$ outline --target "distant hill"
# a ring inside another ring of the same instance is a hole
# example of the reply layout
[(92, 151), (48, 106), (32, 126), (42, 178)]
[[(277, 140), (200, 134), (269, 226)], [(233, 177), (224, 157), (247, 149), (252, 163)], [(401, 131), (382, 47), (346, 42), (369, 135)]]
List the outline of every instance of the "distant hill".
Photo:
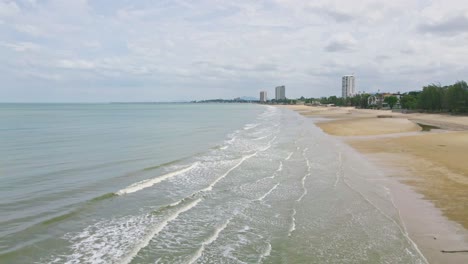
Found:
[(242, 100), (249, 101), (258, 101), (259, 99), (255, 97), (243, 96), (239, 98)]

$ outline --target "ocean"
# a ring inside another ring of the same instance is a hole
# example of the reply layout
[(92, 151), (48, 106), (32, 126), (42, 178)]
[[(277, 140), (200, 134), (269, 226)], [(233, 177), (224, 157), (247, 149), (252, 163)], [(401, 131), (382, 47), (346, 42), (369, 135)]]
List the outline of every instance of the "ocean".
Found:
[(384, 184), (385, 176), (363, 157), (337, 139), (327, 135), (314, 125), (314, 121), (289, 110), (276, 107), (252, 104), (0, 104), (0, 263), (423, 263), (427, 262), (407, 233), (389, 191)]

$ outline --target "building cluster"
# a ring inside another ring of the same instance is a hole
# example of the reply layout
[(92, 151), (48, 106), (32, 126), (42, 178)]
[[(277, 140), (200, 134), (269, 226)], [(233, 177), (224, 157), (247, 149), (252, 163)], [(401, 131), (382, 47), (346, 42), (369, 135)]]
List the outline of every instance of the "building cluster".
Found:
[[(285, 86), (283, 85), (281, 86), (279, 86), (275, 87), (275, 100), (277, 101), (281, 100), (285, 100), (286, 99), (285, 92)], [(267, 92), (268, 91), (261, 91), (260, 94), (260, 102), (266, 102), (268, 101)]]
[[(400, 100), (401, 96), (400, 93), (375, 93), (370, 95), (367, 99), (368, 107), (373, 108), (385, 109), (390, 107), (386, 101), (385, 98), (392, 96), (397, 98), (397, 102), (391, 108), (400, 108)], [(346, 75), (342, 76), (342, 98), (344, 99), (353, 97), (359, 95), (363, 94), (363, 92), (357, 92), (356, 87), (356, 82), (354, 74), (350, 75)], [(274, 100), (277, 102), (285, 102), (282, 100), (287, 100), (285, 93), (285, 85), (275, 87), (275, 93)], [(312, 105), (335, 105), (335, 103), (324, 103), (319, 100), (308, 101), (307, 104)], [(268, 102), (267, 91), (260, 91), (260, 102), (264, 103)], [(297, 100), (291, 100), (295, 103), (305, 103), (299, 99)]]

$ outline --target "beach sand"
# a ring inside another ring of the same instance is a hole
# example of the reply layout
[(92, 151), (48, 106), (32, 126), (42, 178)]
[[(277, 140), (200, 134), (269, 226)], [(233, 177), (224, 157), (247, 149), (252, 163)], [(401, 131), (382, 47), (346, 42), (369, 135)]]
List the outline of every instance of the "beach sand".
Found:
[[(432, 114), (405, 114), (388, 111), (333, 107), (315, 107), (301, 105), (297, 106), (282, 106), (296, 111), (305, 116), (317, 118), (316, 123), (324, 132), (340, 138), (366, 156), (384, 171), (394, 182), (389, 181), (389, 186), (410, 235), (416, 242), (431, 263), (468, 263), (468, 253), (442, 253), (441, 250), (468, 250), (468, 117), (461, 117)], [(419, 124), (435, 126), (443, 129), (434, 129), (425, 133)]]

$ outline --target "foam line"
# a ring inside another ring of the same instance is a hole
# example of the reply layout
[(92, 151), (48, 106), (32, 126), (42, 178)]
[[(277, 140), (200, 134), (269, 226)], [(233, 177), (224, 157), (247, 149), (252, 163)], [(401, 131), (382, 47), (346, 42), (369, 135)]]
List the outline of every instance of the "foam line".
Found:
[(218, 239), (219, 235), (228, 225), (230, 221), (230, 219), (228, 219), (224, 224), (217, 228), (216, 228), (214, 232), (207, 240), (203, 241), (200, 247), (196, 252), (192, 258), (190, 259), (188, 263), (191, 264), (196, 262), (197, 259), (201, 257), (206, 246), (211, 244)]
[(285, 160), (289, 160), (293, 154), (295, 152), (293, 152), (289, 153), (289, 154), (285, 159)]
[(196, 167), (199, 163), (200, 162), (195, 162), (190, 166), (186, 168), (176, 171), (151, 179), (144, 180), (133, 184), (123, 189), (122, 189), (115, 193), (117, 195), (122, 195), (136, 192), (152, 186), (168, 179), (180, 174), (182, 174), (191, 170)]
[(309, 161), (305, 155), (305, 154), (308, 149), (309, 148), (305, 148), (302, 153), (302, 155), (306, 162), (307, 168), (308, 173), (303, 176), (301, 180), (301, 184), (303, 191), (303, 192), (300, 197), (296, 200), (296, 202), (300, 202), (307, 193), (308, 191), (305, 185), (305, 182), (308, 176), (310, 176), (311, 167)]
[(335, 189), (339, 181), (340, 177), (343, 173), (343, 171), (342, 156), (341, 152), (339, 152), (338, 159), (338, 171), (334, 174), (336, 175), (336, 179), (334, 185), (334, 187)]
[(219, 177), (214, 181), (207, 187), (206, 188), (201, 190), (201, 192), (204, 192), (211, 191), (216, 184), (221, 180), (226, 177), (229, 173), (241, 165), (246, 160), (252, 157), (257, 155), (257, 152), (254, 153), (243, 157), (242, 157), (238, 163), (232, 167), (222, 175)]
[(283, 164), (280, 160), (280, 164), (277, 170), (277, 172), (278, 172), (282, 171), (283, 167)]
[(264, 251), (265, 252), (262, 252), (257, 263), (261, 263), (264, 261), (262, 260), (269, 256), (270, 256), (272, 247), (270, 243), (268, 242), (267, 241), (267, 246)]
[(131, 250), (129, 254), (120, 261), (121, 264), (126, 264), (131, 262), (132, 260), (138, 253), (141, 249), (145, 248), (154, 237), (167, 226), (168, 223), (178, 218), (179, 215), (191, 209), (197, 205), (202, 199), (200, 198), (190, 203), (183, 207), (182, 207), (171, 215), (164, 221), (151, 229), (135, 247)]
[(290, 227), (289, 231), (288, 236), (291, 236), (292, 232), (296, 230), (295, 219), (296, 211), (297, 210), (293, 209), (293, 213), (291, 217), (292, 219), (291, 227)]
[(369, 204), (373, 207), (383, 216), (388, 219), (396, 225), (399, 229), (402, 234), (406, 239), (413, 247), (423, 259), (425, 263), (429, 263), (422, 252), (420, 250), (416, 243), (411, 239), (408, 233), (404, 224), (402, 226), (399, 224), (392, 218), (386, 214), (377, 206), (373, 203), (367, 198), (361, 192), (354, 188), (344, 179), (343, 180), (344, 182), (346, 186), (347, 186), (352, 190), (357, 193)]
[(272, 187), (269, 191), (264, 194), (264, 195), (257, 199), (257, 201), (261, 201), (265, 198), (273, 191), (278, 187), (280, 183), (277, 183), (276, 185)]
[(268, 137), (269, 135), (265, 136), (264, 136), (253, 139), (253, 140), (257, 141), (255, 140), (260, 140)]
[(258, 124), (248, 124), (244, 126), (244, 130), (249, 130), (254, 128), (258, 126), (260, 124), (256, 123)]
[(307, 193), (308, 192), (306, 187), (305, 186), (305, 181), (308, 176), (310, 175), (308, 174), (306, 174), (306, 176), (305, 174), (301, 180), (302, 188), (303, 188), (303, 192), (301, 196), (296, 200), (296, 202), (300, 202)]

